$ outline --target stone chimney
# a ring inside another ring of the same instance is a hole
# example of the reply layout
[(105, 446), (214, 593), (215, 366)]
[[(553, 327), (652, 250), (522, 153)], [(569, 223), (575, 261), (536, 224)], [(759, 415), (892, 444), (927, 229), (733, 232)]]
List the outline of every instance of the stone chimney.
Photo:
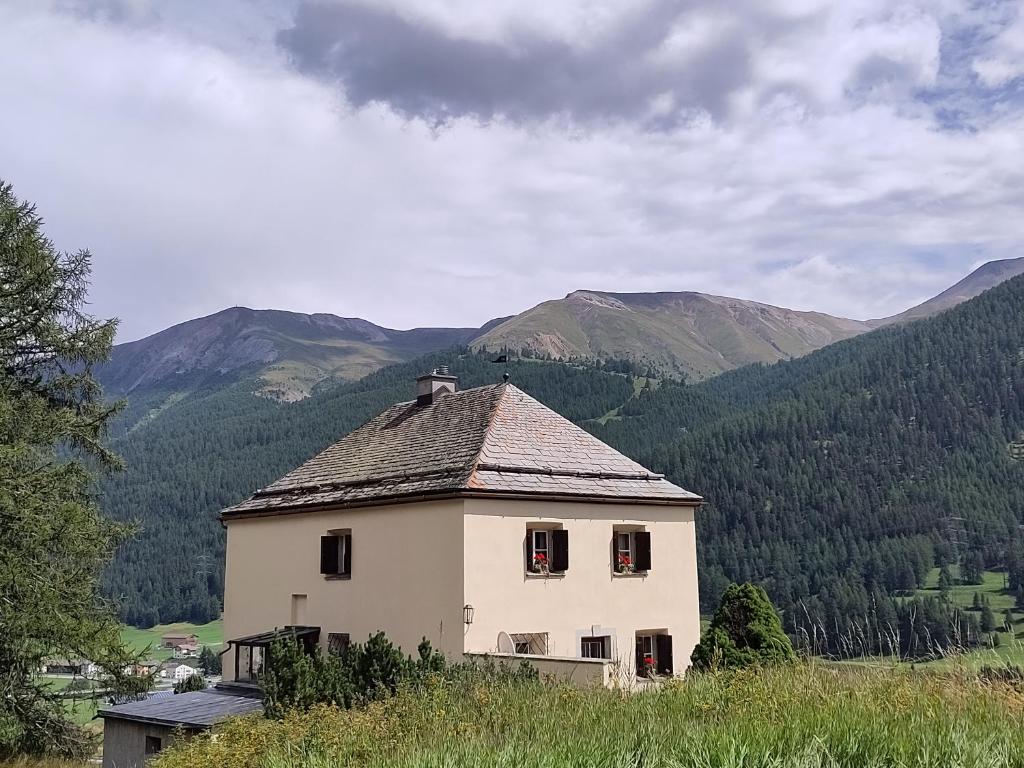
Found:
[(440, 366), (428, 374), (417, 377), (416, 381), (417, 387), (417, 406), (429, 405), (442, 396), (457, 391), (458, 377), (450, 375), (447, 366)]

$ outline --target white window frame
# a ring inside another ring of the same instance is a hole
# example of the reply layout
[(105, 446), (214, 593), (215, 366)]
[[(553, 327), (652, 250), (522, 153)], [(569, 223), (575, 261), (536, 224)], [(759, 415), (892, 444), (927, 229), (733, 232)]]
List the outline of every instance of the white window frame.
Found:
[[(534, 528), (530, 530), (533, 558), (535, 560), (538, 554), (543, 554), (550, 569), (551, 557), (550, 553), (551, 545), (551, 529), (547, 528)], [(538, 547), (538, 535), (543, 535), (545, 543), (543, 547)], [(539, 572), (540, 570), (532, 560), (530, 566), (532, 572)]]
[[(614, 529), (615, 543), (615, 556), (613, 564), (613, 571), (618, 574), (631, 573), (635, 572), (635, 540), (634, 531)], [(630, 567), (624, 571), (620, 570), (619, 561), (623, 554), (629, 557)], [(626, 537), (628, 549), (622, 549), (622, 537)]]
[[(583, 658), (605, 660), (610, 660), (612, 652), (611, 643), (611, 637), (608, 635), (589, 635), (580, 638), (580, 657)], [(586, 655), (587, 646), (593, 643), (600, 643), (602, 656), (590, 656)]]

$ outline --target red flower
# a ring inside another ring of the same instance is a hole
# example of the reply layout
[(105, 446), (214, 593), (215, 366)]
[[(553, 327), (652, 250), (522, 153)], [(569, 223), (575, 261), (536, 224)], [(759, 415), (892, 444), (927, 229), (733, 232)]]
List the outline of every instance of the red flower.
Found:
[(630, 557), (625, 555), (620, 555), (619, 558), (620, 563), (625, 565), (629, 565), (631, 562)]
[(541, 562), (545, 562), (546, 560), (546, 555), (542, 553), (539, 553), (534, 556), (535, 561)]

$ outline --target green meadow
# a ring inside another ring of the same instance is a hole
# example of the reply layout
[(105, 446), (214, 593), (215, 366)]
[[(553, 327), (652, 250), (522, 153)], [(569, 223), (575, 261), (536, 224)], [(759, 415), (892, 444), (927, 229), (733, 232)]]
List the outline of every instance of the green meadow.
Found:
[(692, 675), (646, 692), (628, 692), (599, 688), (583, 690), (544, 683), (462, 684), (438, 680), (349, 712), (324, 706), (274, 722), (257, 716), (227, 722), (214, 733), (175, 747), (161, 755), (153, 768), (324, 768), (357, 765), (361, 768), (626, 768), (952, 768), (1022, 768), (1024, 764), (1024, 692), (1019, 684), (970, 674), (883, 670), (804, 663), (784, 667)]
[(121, 633), (122, 639), (129, 647), (138, 652), (150, 649), (146, 657), (160, 661), (170, 659), (172, 655), (171, 650), (159, 647), (161, 638), (165, 633), (192, 633), (198, 636), (200, 645), (208, 645), (219, 652), (224, 641), (222, 620), (219, 619), (206, 624), (198, 625), (185, 622), (159, 625), (146, 629), (124, 626)]

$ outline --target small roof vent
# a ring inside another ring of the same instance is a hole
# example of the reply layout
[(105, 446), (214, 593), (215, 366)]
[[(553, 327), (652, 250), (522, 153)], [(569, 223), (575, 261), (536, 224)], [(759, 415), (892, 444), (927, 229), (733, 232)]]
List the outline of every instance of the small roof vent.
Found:
[(418, 406), (429, 405), (443, 395), (453, 393), (457, 390), (458, 377), (450, 375), (447, 364), (434, 369), (431, 373), (420, 376), (416, 378), (417, 390), (417, 396), (416, 401)]

